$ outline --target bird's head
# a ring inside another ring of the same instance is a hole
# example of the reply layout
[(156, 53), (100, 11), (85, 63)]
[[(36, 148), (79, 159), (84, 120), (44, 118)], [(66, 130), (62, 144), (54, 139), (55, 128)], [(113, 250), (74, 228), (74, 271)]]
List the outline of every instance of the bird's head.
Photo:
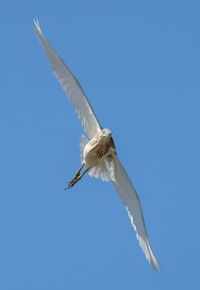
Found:
[(102, 137), (110, 137), (112, 135), (112, 131), (106, 128), (101, 131), (102, 135)]

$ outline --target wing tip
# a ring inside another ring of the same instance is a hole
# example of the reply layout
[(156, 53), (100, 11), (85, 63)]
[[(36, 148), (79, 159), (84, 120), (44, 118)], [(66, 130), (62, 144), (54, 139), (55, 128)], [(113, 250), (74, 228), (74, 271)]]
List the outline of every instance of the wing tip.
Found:
[(35, 18), (34, 20), (33, 18), (33, 29), (35, 32), (36, 33), (42, 34), (38, 19), (39, 18)]
[(154, 256), (152, 260), (151, 258), (151, 262), (150, 260), (149, 262), (153, 269), (154, 270), (158, 273), (160, 272), (160, 268), (158, 263), (155, 257)]
[(148, 256), (146, 252), (145, 254), (147, 259), (149, 263), (156, 272), (160, 272), (160, 269), (159, 264), (155, 256), (154, 255), (150, 245), (149, 240), (147, 242), (148, 252)]

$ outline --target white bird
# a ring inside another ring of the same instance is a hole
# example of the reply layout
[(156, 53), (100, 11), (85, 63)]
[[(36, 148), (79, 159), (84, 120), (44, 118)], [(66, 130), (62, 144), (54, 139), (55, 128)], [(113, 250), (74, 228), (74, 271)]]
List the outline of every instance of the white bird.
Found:
[[(81, 167), (70, 182), (67, 188), (74, 186), (75, 183), (81, 179), (86, 172), (91, 176), (107, 181), (111, 180), (116, 190), (128, 213), (132, 226), (136, 232), (136, 236), (147, 260), (154, 270), (158, 271), (159, 269), (158, 263), (152, 251), (149, 240), (146, 228), (140, 201), (135, 189), (131, 181), (117, 156), (114, 142), (112, 136), (112, 132), (108, 129), (103, 129), (100, 124), (91, 105), (86, 96), (77, 79), (45, 38), (40, 28), (38, 20), (34, 20), (34, 30), (47, 56), (55, 75), (58, 79), (70, 100), (74, 106), (79, 118), (86, 133), (90, 139), (90, 141), (82, 134), (80, 146), (81, 148)], [(85, 170), (81, 175), (81, 171), (85, 166)]]

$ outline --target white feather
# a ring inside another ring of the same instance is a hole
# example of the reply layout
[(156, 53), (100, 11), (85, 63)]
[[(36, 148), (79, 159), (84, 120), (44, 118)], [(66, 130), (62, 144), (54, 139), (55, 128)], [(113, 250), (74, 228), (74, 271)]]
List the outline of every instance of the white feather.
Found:
[(89, 175), (92, 176), (96, 177), (97, 178), (101, 178), (102, 181), (109, 181), (110, 179), (108, 171), (105, 165), (105, 163), (102, 159), (102, 162), (98, 162), (98, 165), (91, 168), (88, 172)]
[(84, 149), (86, 145), (89, 141), (85, 136), (86, 135), (81, 134), (83, 135), (80, 137), (81, 142), (80, 143), (80, 160), (82, 164), (85, 162), (83, 153), (84, 151)]
[(40, 28), (38, 21), (34, 21), (34, 30), (45, 52), (53, 70), (55, 75), (58, 79), (66, 93), (69, 98), (74, 106), (76, 111), (85, 131), (89, 138), (91, 138), (98, 132), (102, 129), (100, 124), (85, 94), (78, 81), (67, 66), (66, 66), (64, 62), (52, 47), (46, 39), (43, 34)]
[(135, 189), (131, 181), (122, 165), (116, 155), (113, 155), (112, 158), (110, 157), (107, 158), (107, 165), (110, 173), (110, 177), (113, 184), (117, 192), (127, 211), (133, 227), (136, 232), (136, 236), (143, 251), (149, 263), (150, 263), (154, 270), (158, 271), (159, 269), (157, 261), (152, 251), (149, 241), (142, 210), (140, 201)]

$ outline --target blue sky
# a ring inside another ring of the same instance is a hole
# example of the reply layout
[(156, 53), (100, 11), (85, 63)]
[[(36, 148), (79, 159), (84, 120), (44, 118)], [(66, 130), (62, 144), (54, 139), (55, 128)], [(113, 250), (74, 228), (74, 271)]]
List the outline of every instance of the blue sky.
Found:
[[(199, 110), (200, 104), (200, 37), (199, 1), (37, 1), (4, 1), (1, 5), (1, 78), (0, 95), (1, 157), (0, 232), (0, 289), (44, 289), (101, 290), (136, 289), (195, 289), (199, 288), (200, 201), (199, 186), (200, 158), (199, 154), (200, 142), (199, 130), (200, 118)], [(139, 246), (126, 213), (111, 183), (105, 183), (87, 176), (71, 190), (64, 192), (65, 184), (80, 166), (79, 139), (83, 130), (71, 104), (52, 73), (43, 51), (32, 30), (32, 21), (36, 16), (45, 35), (79, 80), (94, 108), (103, 127), (108, 127), (113, 131), (118, 155), (132, 180), (140, 196), (152, 248), (161, 265), (161, 274), (155, 273), (148, 264)]]

